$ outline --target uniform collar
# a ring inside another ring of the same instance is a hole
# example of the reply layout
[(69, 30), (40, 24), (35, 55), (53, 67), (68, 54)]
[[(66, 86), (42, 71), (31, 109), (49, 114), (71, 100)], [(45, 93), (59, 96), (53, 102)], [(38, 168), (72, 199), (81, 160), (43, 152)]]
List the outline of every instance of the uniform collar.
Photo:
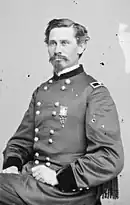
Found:
[(75, 64), (77, 65), (72, 66), (61, 71), (56, 75), (60, 76), (62, 74), (67, 73), (73, 70), (74, 70), (79, 67), (79, 64)]
[(78, 65), (76, 65), (70, 68), (65, 69), (65, 72), (60, 73), (60, 75), (57, 75), (55, 72), (53, 78), (55, 80), (57, 80), (66, 79), (77, 75), (83, 72), (84, 71), (83, 68), (82, 64)]

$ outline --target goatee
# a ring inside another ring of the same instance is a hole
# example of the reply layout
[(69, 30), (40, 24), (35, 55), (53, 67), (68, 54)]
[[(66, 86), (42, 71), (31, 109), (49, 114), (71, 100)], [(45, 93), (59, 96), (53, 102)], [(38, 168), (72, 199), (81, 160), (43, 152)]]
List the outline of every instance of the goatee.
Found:
[(58, 74), (58, 72), (62, 71), (64, 68), (62, 65), (61, 61), (68, 61), (67, 57), (55, 54), (51, 57), (50, 56), (49, 62), (51, 62), (51, 64), (52, 64), (54, 68), (53, 72), (57, 74)]
[(56, 61), (54, 65), (53, 63), (53, 69), (54, 67), (53, 72), (57, 74), (64, 69), (60, 62), (58, 61)]

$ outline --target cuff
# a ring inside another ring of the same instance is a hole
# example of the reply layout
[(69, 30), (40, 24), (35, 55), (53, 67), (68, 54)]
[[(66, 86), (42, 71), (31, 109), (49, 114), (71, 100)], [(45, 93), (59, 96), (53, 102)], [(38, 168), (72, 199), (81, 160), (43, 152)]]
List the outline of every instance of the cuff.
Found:
[(63, 169), (59, 171), (58, 171), (57, 175), (57, 179), (59, 183), (58, 185), (60, 189), (66, 192), (73, 191), (71, 190), (76, 189), (78, 188), (75, 180), (71, 165), (67, 166), (69, 167)]
[(20, 172), (22, 169), (22, 163), (20, 159), (16, 157), (9, 157), (6, 162), (6, 163), (3, 164), (3, 169), (5, 169), (11, 166), (16, 166)]

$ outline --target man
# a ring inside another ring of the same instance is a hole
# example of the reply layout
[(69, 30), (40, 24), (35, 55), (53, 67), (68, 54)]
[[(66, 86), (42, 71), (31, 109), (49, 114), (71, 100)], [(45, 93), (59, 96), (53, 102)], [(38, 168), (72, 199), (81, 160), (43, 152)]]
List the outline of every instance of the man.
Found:
[(97, 205), (101, 204), (100, 200), (100, 196), (118, 198), (118, 192), (117, 175), (122, 171), (124, 160), (123, 149), (120, 134), (119, 122), (115, 104), (110, 95), (106, 87), (84, 72), (83, 66), (79, 63), (79, 59), (86, 48), (86, 44), (89, 39), (88, 33), (85, 27), (68, 19), (53, 19), (49, 23), (45, 33), (45, 41), (47, 45), (50, 61), (54, 69), (54, 73), (52, 77), (44, 83), (39, 86), (34, 92), (28, 109), (25, 114), (21, 123), (13, 137), (9, 140), (3, 153), (4, 155), (3, 169), (0, 175), (0, 204), (10, 205), (11, 204), (24, 205), (45, 205)]

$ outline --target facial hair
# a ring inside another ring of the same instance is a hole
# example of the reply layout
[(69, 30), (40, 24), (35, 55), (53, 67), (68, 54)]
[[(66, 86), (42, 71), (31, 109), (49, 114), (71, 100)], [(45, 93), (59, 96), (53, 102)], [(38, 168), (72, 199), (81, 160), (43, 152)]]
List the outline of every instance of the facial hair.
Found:
[(50, 56), (49, 62), (51, 62), (54, 68), (54, 71), (52, 72), (57, 73), (61, 71), (64, 70), (64, 66), (63, 68), (61, 61), (63, 61), (61, 60), (68, 61), (68, 58), (64, 56), (58, 54), (54, 54), (51, 58)]

